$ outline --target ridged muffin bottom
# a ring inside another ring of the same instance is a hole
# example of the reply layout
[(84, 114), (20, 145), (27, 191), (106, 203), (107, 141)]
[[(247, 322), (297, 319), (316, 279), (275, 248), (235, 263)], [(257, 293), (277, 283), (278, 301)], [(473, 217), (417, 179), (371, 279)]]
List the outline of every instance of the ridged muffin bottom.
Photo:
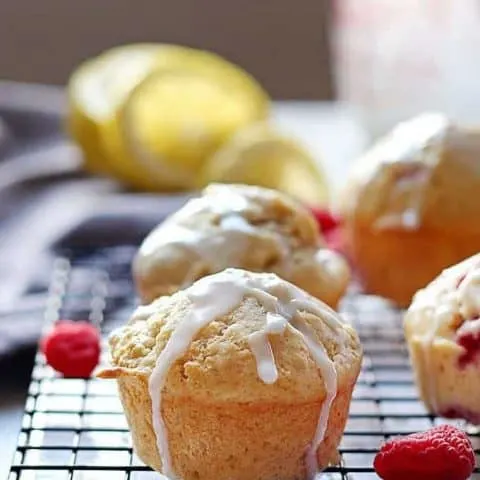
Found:
[[(201, 404), (193, 398), (174, 398), (164, 393), (162, 405), (162, 412), (168, 433), (171, 459), (175, 473), (184, 480), (305, 480), (307, 476), (305, 465), (306, 448), (314, 435), (322, 402), (292, 404), (260, 403), (235, 403)], [(131, 431), (136, 453), (145, 463), (157, 471), (161, 471), (161, 462), (152, 425), (152, 409), (148, 388), (148, 376), (124, 372), (117, 376), (120, 395)], [(332, 405), (325, 437), (317, 452), (320, 468), (339, 462), (337, 448), (344, 431), (354, 384), (343, 383), (339, 387), (337, 396)]]

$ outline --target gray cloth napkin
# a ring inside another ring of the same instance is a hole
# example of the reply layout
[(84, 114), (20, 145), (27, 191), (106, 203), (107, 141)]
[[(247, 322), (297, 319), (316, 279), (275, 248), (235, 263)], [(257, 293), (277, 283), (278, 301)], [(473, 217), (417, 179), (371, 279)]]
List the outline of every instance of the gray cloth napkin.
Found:
[[(87, 176), (81, 172), (79, 151), (61, 135), (58, 119), (0, 110), (3, 131), (8, 132), (8, 142), (0, 152), (0, 356), (35, 343), (42, 329), (44, 306), (54, 258), (60, 252), (70, 248), (89, 247), (103, 247), (128, 244), (137, 245), (151, 229), (186, 200), (186, 195), (165, 196), (140, 194), (126, 191), (115, 181)], [(31, 293), (33, 284), (35, 293)]]
[[(70, 249), (112, 247), (119, 245), (136, 245), (167, 215), (186, 201), (186, 196), (166, 197), (151, 195), (142, 195), (123, 192), (113, 183), (105, 180), (81, 177), (75, 178), (70, 175), (38, 181), (34, 188), (27, 182), (22, 182), (11, 188), (8, 196), (4, 190), (4, 203), (0, 192), (1, 211), (10, 210), (7, 206), (10, 200), (22, 198), (22, 202), (15, 201), (15, 213), (5, 217), (0, 228), (0, 355), (36, 342), (41, 330), (47, 289), (50, 281), (53, 260), (60, 253)], [(35, 294), (28, 293), (34, 284)]]

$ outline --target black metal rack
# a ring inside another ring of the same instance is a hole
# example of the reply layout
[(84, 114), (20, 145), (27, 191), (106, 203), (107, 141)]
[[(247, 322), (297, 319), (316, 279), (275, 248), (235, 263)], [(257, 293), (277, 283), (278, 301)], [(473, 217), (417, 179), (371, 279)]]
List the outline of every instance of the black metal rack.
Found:
[[(115, 383), (96, 379), (82, 380), (58, 378), (38, 354), (34, 368), (21, 431), (9, 480), (47, 479), (52, 480), (85, 480), (105, 478), (109, 480), (145, 480), (159, 478), (133, 454), (130, 436), (117, 395)], [(379, 299), (352, 292), (344, 301), (343, 314), (355, 324), (361, 336), (365, 352), (363, 369), (354, 393), (349, 420), (341, 446), (341, 465), (328, 470), (324, 478), (365, 480), (376, 478), (372, 466), (374, 456), (381, 443), (390, 436), (421, 430), (445, 421), (428, 415), (417, 396), (401, 328), (401, 313)], [(56, 261), (48, 297), (45, 315), (47, 325), (60, 318), (87, 319), (101, 325), (105, 334), (128, 318), (134, 306), (135, 300), (130, 274), (130, 262), (135, 248), (128, 246), (100, 250), (68, 252)], [(480, 432), (470, 428), (471, 438), (478, 456), (480, 452)], [(480, 468), (472, 477), (480, 480)]]

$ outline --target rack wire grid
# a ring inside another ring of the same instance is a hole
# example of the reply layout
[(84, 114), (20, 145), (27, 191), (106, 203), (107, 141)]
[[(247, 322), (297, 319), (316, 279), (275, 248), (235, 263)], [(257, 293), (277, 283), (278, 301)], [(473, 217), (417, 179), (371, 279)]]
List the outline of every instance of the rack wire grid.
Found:
[[(138, 459), (132, 449), (131, 439), (117, 394), (115, 382), (91, 378), (87, 380), (59, 378), (46, 364), (39, 353), (36, 359), (17, 448), (8, 480), (48, 479), (53, 480), (90, 480), (104, 478), (111, 480), (146, 480), (158, 477)], [(325, 479), (365, 480), (377, 478), (372, 467), (374, 457), (380, 445), (389, 437), (425, 429), (445, 421), (428, 414), (418, 397), (413, 380), (401, 326), (401, 312), (391, 307), (381, 299), (352, 291), (343, 302), (342, 312), (356, 327), (361, 337), (365, 354), (361, 374), (353, 396), (350, 414), (340, 449), (341, 463), (325, 472)], [(135, 249), (132, 245), (91, 251), (73, 252), (56, 260), (48, 296), (45, 315), (47, 325), (59, 319), (88, 320), (101, 326), (105, 335), (129, 317), (136, 301), (130, 273), (130, 265)], [(469, 431), (477, 456), (480, 452), (480, 433), (466, 425), (462, 426)], [(472, 478), (480, 479), (478, 468)]]

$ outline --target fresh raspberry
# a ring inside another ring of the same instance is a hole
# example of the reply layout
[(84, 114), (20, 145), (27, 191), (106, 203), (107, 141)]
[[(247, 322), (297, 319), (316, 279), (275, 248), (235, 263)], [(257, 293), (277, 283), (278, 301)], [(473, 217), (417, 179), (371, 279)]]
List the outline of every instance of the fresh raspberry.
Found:
[(475, 467), (475, 455), (467, 435), (456, 427), (449, 425), (441, 425), (427, 431), (392, 440), (384, 444), (374, 461), (374, 469), (383, 480), (464, 480), (468, 479)]
[(312, 207), (311, 212), (315, 217), (327, 245), (331, 249), (345, 256), (344, 236), (341, 227), (341, 221), (340, 217), (332, 213), (329, 210)]
[[(474, 330), (467, 329), (463, 331), (460, 329), (457, 334), (456, 340), (459, 345), (463, 347), (463, 351), (459, 357), (459, 363), (460, 367), (465, 367), (470, 364), (474, 362), (479, 358), (480, 354), (480, 329)], [(471, 322), (480, 322), (480, 319), (476, 319)]]
[(311, 207), (311, 211), (317, 221), (322, 233), (324, 234), (339, 227), (340, 223), (340, 218), (328, 210), (315, 207)]
[(98, 329), (88, 322), (82, 321), (71, 321), (66, 320), (57, 322), (53, 329), (41, 340), (41, 349), (45, 356), (48, 364), (54, 369), (66, 377), (81, 378), (88, 378), (98, 363), (100, 355), (100, 337)]

